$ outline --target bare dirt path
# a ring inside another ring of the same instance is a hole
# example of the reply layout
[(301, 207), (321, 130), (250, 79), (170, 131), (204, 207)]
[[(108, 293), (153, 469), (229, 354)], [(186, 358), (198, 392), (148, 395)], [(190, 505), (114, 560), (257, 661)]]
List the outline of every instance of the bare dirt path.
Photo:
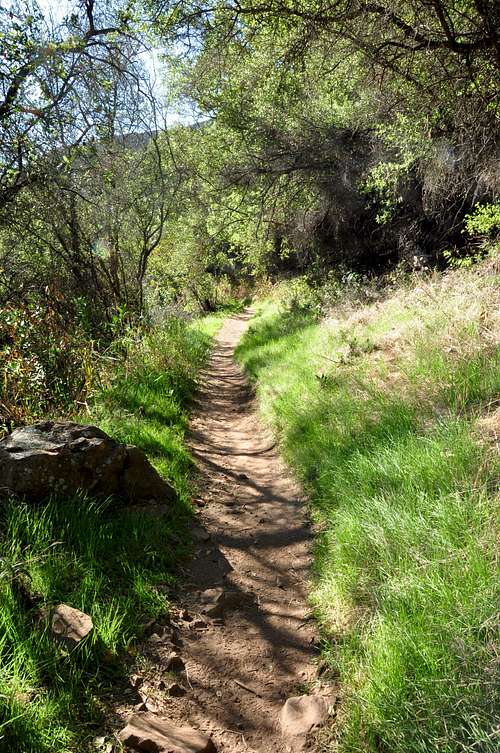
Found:
[[(187, 668), (188, 692), (183, 698), (169, 699), (168, 714), (172, 720), (187, 723), (210, 734), (220, 753), (281, 752), (288, 750), (279, 730), (278, 714), (287, 697), (300, 694), (314, 675), (314, 626), (308, 615), (306, 600), (306, 581), (310, 558), (310, 533), (299, 488), (286, 472), (274, 448), (272, 438), (263, 429), (255, 413), (247, 380), (233, 358), (235, 347), (246, 328), (251, 313), (247, 311), (226, 321), (219, 333), (209, 367), (204, 374), (191, 429), (190, 444), (202, 474), (203, 499), (195, 535), (198, 540), (197, 550), (186, 576), (186, 592), (182, 595), (188, 614), (180, 633), (180, 652)], [(221, 588), (224, 601), (215, 603)]]

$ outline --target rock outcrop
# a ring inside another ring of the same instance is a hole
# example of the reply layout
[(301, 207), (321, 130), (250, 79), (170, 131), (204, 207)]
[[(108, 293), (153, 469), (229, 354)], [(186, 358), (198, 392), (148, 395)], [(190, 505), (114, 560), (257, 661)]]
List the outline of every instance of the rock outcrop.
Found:
[(174, 490), (154, 469), (143, 452), (135, 447), (118, 443), (97, 427), (67, 422), (46, 421), (18, 429), (0, 441), (0, 495), (13, 494), (34, 502), (41, 501), (55, 494), (70, 496), (81, 490), (97, 497), (115, 497), (130, 503), (156, 501), (167, 502), (174, 498)]

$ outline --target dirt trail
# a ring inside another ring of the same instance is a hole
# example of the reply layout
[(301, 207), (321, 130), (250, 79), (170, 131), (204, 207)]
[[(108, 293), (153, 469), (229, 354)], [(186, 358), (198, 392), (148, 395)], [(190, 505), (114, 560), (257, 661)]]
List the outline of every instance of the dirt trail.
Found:
[(286, 697), (303, 693), (303, 686), (314, 677), (314, 625), (307, 615), (305, 582), (310, 561), (310, 534), (299, 489), (287, 473), (273, 447), (272, 438), (263, 430), (255, 413), (245, 375), (233, 359), (234, 349), (247, 326), (251, 313), (247, 311), (226, 321), (219, 334), (209, 366), (205, 372), (192, 425), (190, 444), (202, 474), (203, 499), (207, 504), (202, 508), (195, 531), (199, 544), (187, 576), (186, 593), (182, 595), (190, 616), (196, 617), (202, 610), (200, 591), (221, 586), (231, 595), (222, 619), (205, 619), (206, 627), (197, 619), (186, 623), (181, 632), (181, 653), (186, 665), (190, 688), (183, 698), (169, 699), (168, 714), (171, 719), (188, 723), (210, 734), (221, 753), (287, 751), (277, 723), (279, 712)]

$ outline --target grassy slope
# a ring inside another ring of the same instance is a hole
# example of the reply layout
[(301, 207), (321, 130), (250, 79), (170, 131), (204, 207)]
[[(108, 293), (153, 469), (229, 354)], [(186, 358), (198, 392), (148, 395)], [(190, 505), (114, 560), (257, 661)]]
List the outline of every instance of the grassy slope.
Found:
[[(168, 611), (168, 600), (157, 584), (172, 582), (176, 564), (188, 549), (187, 522), (190, 515), (189, 488), (190, 458), (183, 441), (187, 420), (187, 406), (194, 389), (197, 372), (206, 359), (210, 340), (221, 319), (216, 315), (187, 326), (177, 321), (139, 341), (128, 343), (127, 363), (116, 372), (111, 383), (99, 392), (83, 421), (96, 423), (121, 441), (133, 443), (145, 450), (159, 470), (175, 484), (179, 497), (174, 510), (158, 519), (140, 511), (122, 510), (109, 512), (106, 505), (83, 499), (59, 500), (38, 509), (17, 503), (0, 510), (0, 572), (4, 577), (0, 579), (0, 751), (7, 753), (49, 753), (88, 750), (104, 708), (106, 696), (124, 680), (123, 655), (126, 650), (133, 651), (133, 643), (146, 621)], [(45, 625), (36, 623), (36, 609), (26, 603), (26, 591), (36, 594), (43, 606), (63, 601), (90, 613), (95, 625), (91, 641), (69, 655), (52, 641)], [(24, 565), (16, 580), (11, 578), (18, 562)]]
[(316, 571), (312, 597), (325, 634), (325, 653), (333, 675), (339, 675), (344, 698), (336, 726), (322, 735), (325, 750), (397, 753), (454, 753), (458, 751), (499, 751), (498, 711), (500, 707), (498, 531), (498, 440), (500, 380), (498, 271), (491, 262), (474, 270), (449, 274), (400, 291), (372, 305), (340, 308), (319, 324), (304, 313), (290, 313), (274, 302), (266, 303), (239, 347), (239, 357), (256, 381), (262, 410), (278, 432), (285, 456), (310, 490), (314, 514), (320, 528), (316, 549)]

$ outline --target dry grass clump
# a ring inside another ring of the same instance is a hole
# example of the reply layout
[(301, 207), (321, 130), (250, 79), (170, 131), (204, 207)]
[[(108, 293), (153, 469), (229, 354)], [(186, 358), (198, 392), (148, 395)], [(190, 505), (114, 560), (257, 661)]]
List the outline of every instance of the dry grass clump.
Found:
[[(404, 286), (383, 301), (353, 310), (350, 303), (348, 309), (341, 308), (324, 320), (322, 326), (333, 335), (327, 365), (323, 364), (320, 372), (324, 379), (338, 373), (339, 367), (351, 372), (351, 377), (358, 385), (353, 385), (359, 395), (359, 378), (361, 372), (364, 386), (392, 393), (397, 389), (399, 393), (433, 406), (435, 413), (442, 410), (442, 403), (448, 404), (450, 391), (449, 372), (444, 366), (444, 361), (450, 364), (450, 370), (460, 371), (476, 364), (478, 360), (495, 360), (500, 339), (500, 288), (496, 261), (489, 260), (484, 264), (472, 270), (456, 270), (419, 280), (416, 287)], [(429, 355), (432, 351), (436, 361), (433, 378), (415, 369), (415, 354), (424, 351)], [(361, 355), (365, 356), (362, 368), (356, 359)], [(440, 378), (436, 372), (439, 361), (442, 365)]]

